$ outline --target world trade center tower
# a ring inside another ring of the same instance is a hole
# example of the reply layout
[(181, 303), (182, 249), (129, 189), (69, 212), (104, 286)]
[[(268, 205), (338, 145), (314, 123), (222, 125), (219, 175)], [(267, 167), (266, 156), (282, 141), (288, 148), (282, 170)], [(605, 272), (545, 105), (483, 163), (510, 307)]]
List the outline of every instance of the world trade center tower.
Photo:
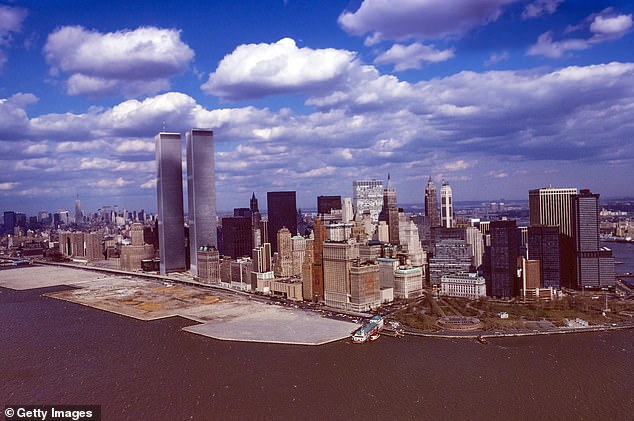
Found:
[(160, 274), (186, 270), (184, 221), (182, 175), (182, 147), (181, 134), (161, 132), (156, 137), (156, 160), (158, 169), (157, 178), (158, 232), (159, 238)]
[(205, 129), (192, 129), (186, 135), (187, 177), (188, 205), (189, 238), (190, 250), (190, 271), (193, 275), (198, 276), (197, 251), (202, 246), (217, 246), (216, 198), (215, 191), (214, 158), (214, 152), (213, 131)]

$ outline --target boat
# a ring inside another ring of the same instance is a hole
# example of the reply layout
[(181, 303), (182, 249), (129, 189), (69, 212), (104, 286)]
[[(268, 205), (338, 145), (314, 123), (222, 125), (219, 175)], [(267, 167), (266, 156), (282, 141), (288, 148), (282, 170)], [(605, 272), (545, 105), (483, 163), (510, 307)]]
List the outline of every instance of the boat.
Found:
[(484, 337), (480, 335), (480, 336), (477, 337), (477, 341), (482, 344), (486, 344), (489, 342)]
[(379, 339), (381, 335), (377, 332), (373, 334), (369, 337), (369, 339), (372, 343), (373, 342)]

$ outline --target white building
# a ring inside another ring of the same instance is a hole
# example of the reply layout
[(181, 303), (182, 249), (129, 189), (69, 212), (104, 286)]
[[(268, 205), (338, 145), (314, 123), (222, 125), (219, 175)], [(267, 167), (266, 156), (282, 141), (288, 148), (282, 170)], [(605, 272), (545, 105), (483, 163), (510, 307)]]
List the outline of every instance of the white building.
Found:
[(441, 278), (441, 290), (439, 294), (452, 297), (460, 297), (472, 299), (476, 299), (486, 296), (486, 285), (484, 277), (476, 275), (478, 273), (455, 273), (457, 274), (443, 275)]
[(422, 279), (423, 272), (421, 267), (415, 267), (413, 268), (400, 268), (394, 271), (394, 297), (399, 298), (403, 298), (405, 299), (419, 297), (422, 293), (423, 288)]
[(364, 211), (369, 211), (373, 223), (378, 222), (378, 218), (383, 206), (383, 184), (382, 180), (373, 179), (371, 180), (357, 180), (353, 181), (353, 202), (355, 210), (357, 214), (363, 214)]
[(452, 228), (454, 226), (453, 217), (453, 208), (452, 191), (451, 187), (448, 183), (443, 181), (440, 192), (441, 198), (441, 223), (442, 227), (448, 228)]

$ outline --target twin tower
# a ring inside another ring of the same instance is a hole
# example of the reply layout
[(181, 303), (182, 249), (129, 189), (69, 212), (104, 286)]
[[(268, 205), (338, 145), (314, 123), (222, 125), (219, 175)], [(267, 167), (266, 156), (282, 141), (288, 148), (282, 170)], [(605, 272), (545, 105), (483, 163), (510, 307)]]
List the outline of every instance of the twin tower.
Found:
[[(186, 253), (182, 172), (182, 137), (180, 133), (171, 133), (161, 132), (156, 137), (156, 159), (158, 171), (157, 181), (158, 224), (160, 263), (160, 274), (186, 270)], [(213, 131), (205, 129), (191, 129), (186, 135), (187, 180), (190, 270), (194, 275), (198, 275), (197, 250), (202, 246), (207, 245), (217, 247), (217, 235)]]

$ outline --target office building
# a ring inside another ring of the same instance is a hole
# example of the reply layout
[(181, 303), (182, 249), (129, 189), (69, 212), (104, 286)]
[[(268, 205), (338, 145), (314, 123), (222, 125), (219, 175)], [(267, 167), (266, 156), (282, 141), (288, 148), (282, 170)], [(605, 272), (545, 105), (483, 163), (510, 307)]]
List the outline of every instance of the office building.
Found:
[(342, 208), (342, 222), (347, 223), (351, 223), (354, 219), (354, 209), (352, 203), (352, 198), (348, 197), (344, 197), (343, 199)]
[(518, 232), (515, 220), (501, 220), (499, 221), (492, 221), (490, 225), (491, 244), (490, 253), (491, 258), (490, 267), (490, 278), (489, 283), (486, 287), (488, 295), (495, 297), (512, 297), (519, 294), (519, 286), (517, 283), (517, 271), (519, 248), (519, 243)]
[(379, 221), (386, 221), (388, 228), (388, 242), (395, 245), (399, 244), (399, 222), (396, 189), (391, 184), (391, 179), (389, 173), (388, 176), (387, 184), (383, 192), (383, 206), (379, 217)]
[(131, 244), (129, 245), (122, 246), (120, 252), (120, 267), (122, 270), (137, 271), (142, 269), (142, 261), (154, 258), (155, 251), (153, 245), (144, 243), (144, 229), (142, 223), (136, 222), (130, 225), (130, 234)]
[(438, 195), (435, 186), (430, 175), (425, 190), (424, 202), (425, 208), (425, 216), (429, 219), (429, 223), (431, 227), (437, 227), (441, 225), (441, 222), (439, 214)]
[(177, 133), (169, 133), (161, 132), (156, 137), (156, 159), (158, 172), (157, 177), (157, 194), (160, 270), (161, 274), (186, 270), (185, 248), (184, 213), (183, 203), (181, 134)]
[(271, 244), (273, 253), (278, 252), (277, 233), (281, 228), (285, 227), (293, 234), (297, 233), (297, 218), (296, 195), (296, 191), (279, 191), (277, 192), (267, 192), (268, 232), (268, 238)]
[(539, 268), (540, 281), (536, 287), (546, 288), (550, 287), (559, 288), (561, 285), (560, 260), (561, 256), (560, 249), (560, 235), (558, 226), (548, 226), (537, 225), (528, 227), (528, 259), (538, 261)]
[(572, 215), (571, 213), (575, 256), (575, 271), (576, 277), (574, 287), (579, 288), (597, 288), (609, 286), (613, 286), (615, 282), (614, 265), (614, 260), (610, 249), (600, 247), (599, 236), (599, 194), (593, 194), (587, 189), (582, 189), (578, 195), (574, 195), (572, 199)]
[(357, 259), (352, 265), (350, 269), (350, 300), (348, 308), (354, 311), (366, 311), (378, 307), (381, 303), (381, 296), (379, 284), (379, 269), (378, 264), (370, 262), (360, 263)]
[(326, 229), (322, 222), (317, 219), (314, 224), (313, 256), (312, 291), (315, 301), (322, 301), (324, 298), (324, 277), (323, 256), (324, 244), (326, 240)]
[(251, 216), (235, 216), (233, 217), (226, 217), (222, 218), (222, 251), (224, 255), (228, 255), (235, 259), (251, 255), (253, 241), (252, 221)]
[(394, 272), (394, 291), (393, 289), (394, 298), (398, 298), (407, 299), (419, 297), (423, 291), (423, 274), (422, 267), (399, 267)]
[(323, 215), (330, 214), (332, 210), (337, 211), (335, 210), (341, 211), (342, 207), (341, 196), (317, 196), (317, 214)]
[(293, 275), (293, 265), (292, 242), (292, 236), (290, 231), (286, 227), (282, 227), (277, 233), (277, 237), (278, 251), (274, 266), (274, 272), (276, 277), (285, 278), (289, 277)]
[(218, 250), (213, 246), (203, 246), (197, 251), (198, 275), (198, 280), (203, 283), (210, 284), (219, 284), (221, 279), (220, 274), (220, 258)]
[(74, 214), (76, 224), (79, 224), (83, 222), (83, 217), (81, 209), (81, 203), (79, 197), (79, 195), (76, 196), (75, 205), (75, 216)]
[(440, 194), (441, 198), (441, 226), (447, 228), (451, 228), (454, 226), (453, 217), (453, 206), (452, 191), (451, 187), (447, 182), (443, 181)]
[(314, 300), (315, 298), (313, 291), (313, 275), (314, 253), (314, 239), (306, 239), (305, 246), (305, 250), (304, 257), (302, 265), (302, 272), (301, 276), (302, 282), (302, 293), (304, 300)]
[(355, 211), (358, 217), (365, 212), (369, 212), (372, 223), (377, 223), (381, 211), (383, 206), (383, 184), (381, 180), (372, 179), (370, 180), (357, 180), (353, 181), (353, 203)]
[(558, 226), (560, 235), (560, 285), (571, 288), (575, 286), (575, 258), (573, 232), (571, 214), (571, 205), (572, 197), (577, 194), (577, 188), (548, 188), (533, 189), (529, 191), (529, 217), (531, 226), (541, 225), (550, 226)]
[[(213, 134), (212, 130), (198, 129), (192, 129), (186, 135), (188, 210), (190, 252), (190, 271), (197, 276), (197, 250), (204, 245), (217, 247), (217, 232), (216, 211), (214, 149)], [(247, 250), (251, 249), (250, 243)]]
[(357, 243), (338, 243), (326, 242), (323, 247), (324, 294), (325, 304), (332, 307), (343, 309), (349, 308), (350, 282), (350, 271), (353, 264), (359, 257), (359, 251)]

